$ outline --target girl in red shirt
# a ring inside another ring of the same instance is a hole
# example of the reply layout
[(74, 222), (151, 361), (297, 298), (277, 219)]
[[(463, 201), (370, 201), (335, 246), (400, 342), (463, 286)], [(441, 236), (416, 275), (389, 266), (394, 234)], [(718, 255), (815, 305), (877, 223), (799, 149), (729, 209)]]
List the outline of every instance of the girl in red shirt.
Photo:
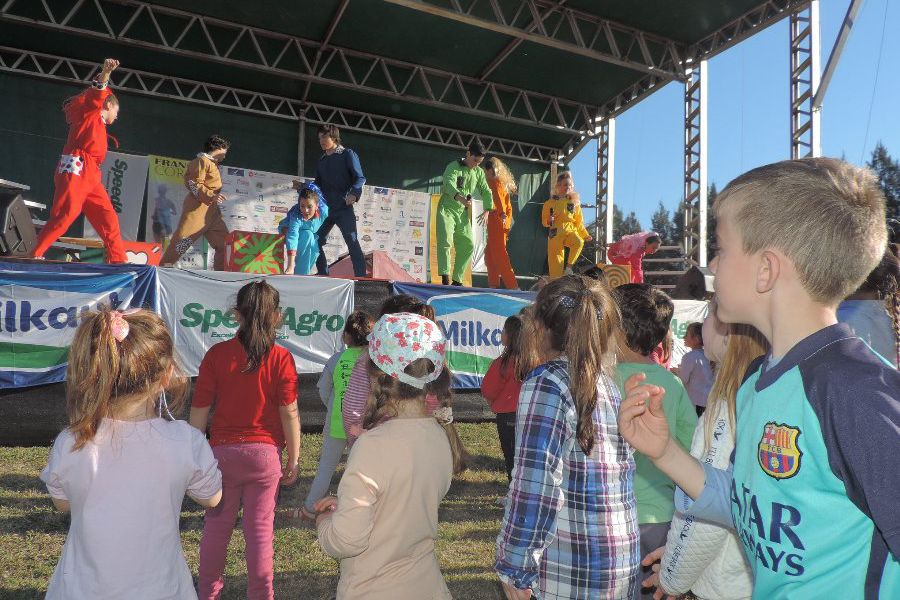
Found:
[(520, 316), (514, 315), (506, 319), (501, 335), (501, 343), (505, 346), (501, 356), (492, 362), (483, 380), (481, 390), (483, 396), (488, 402), (492, 411), (496, 414), (496, 423), (499, 440), (504, 457), (507, 475), (511, 482), (511, 477), (515, 447), (516, 411), (522, 382), (517, 373), (519, 360), (521, 353), (521, 337), (522, 321)]
[[(206, 431), (210, 407), (216, 405), (209, 433), (210, 443), (223, 475), (223, 500), (217, 507), (206, 511), (199, 563), (198, 597), (210, 600), (218, 598), (224, 584), (223, 575), (227, 550), (238, 512), (243, 504), (243, 527), (246, 546), (247, 578), (247, 599), (273, 599), (273, 554), (274, 518), (278, 484), (291, 485), (297, 479), (300, 445), (300, 425), (297, 406), (297, 374), (293, 358), (289, 351), (275, 344), (276, 331), (281, 321), (279, 292), (264, 281), (253, 281), (239, 290), (235, 309), (240, 325), (235, 338), (217, 344), (208, 351), (200, 366), (190, 414), (190, 423), (202, 431)], [(282, 469), (281, 450), (287, 447), (288, 465)]]

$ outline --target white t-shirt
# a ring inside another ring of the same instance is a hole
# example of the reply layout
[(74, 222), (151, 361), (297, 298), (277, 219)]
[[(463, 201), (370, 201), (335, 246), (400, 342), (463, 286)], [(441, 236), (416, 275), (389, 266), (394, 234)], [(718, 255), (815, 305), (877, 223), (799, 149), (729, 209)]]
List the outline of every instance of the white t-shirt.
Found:
[(693, 349), (684, 355), (678, 369), (678, 374), (684, 385), (692, 402), (696, 406), (705, 407), (713, 382), (713, 376), (710, 364), (702, 349)]
[(69, 501), (71, 508), (71, 524), (59, 562), (49, 583), (46, 599), (196, 599), (196, 594), (182, 548), (179, 527), (180, 512), (186, 490), (199, 499), (212, 498), (221, 488), (221, 474), (204, 435), (184, 421), (171, 422), (157, 418), (138, 422), (103, 420), (94, 439), (79, 450), (72, 452), (75, 437), (68, 428), (58, 436), (50, 452), (49, 463), (40, 475), (52, 497)]

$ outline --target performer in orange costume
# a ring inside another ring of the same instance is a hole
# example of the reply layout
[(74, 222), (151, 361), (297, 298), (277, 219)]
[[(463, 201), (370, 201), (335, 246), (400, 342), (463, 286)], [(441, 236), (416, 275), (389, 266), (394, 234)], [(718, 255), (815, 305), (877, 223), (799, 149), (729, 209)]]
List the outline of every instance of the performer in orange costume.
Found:
[(66, 102), (63, 109), (69, 129), (68, 137), (54, 177), (55, 192), (49, 219), (39, 235), (31, 257), (42, 258), (47, 250), (83, 212), (105, 244), (107, 263), (125, 263), (126, 259), (117, 215), (101, 179), (100, 167), (107, 153), (107, 127), (117, 119), (120, 103), (108, 88), (109, 76), (120, 64), (116, 59), (106, 59), (92, 87)]
[(512, 225), (512, 207), (510, 197), (518, 192), (514, 178), (504, 163), (496, 158), (486, 160), (483, 166), (488, 184), (492, 192), (494, 203), (493, 209), (479, 215), (479, 223), (483, 224), (486, 215), (488, 233), (485, 257), (489, 287), (499, 288), (501, 279), (506, 289), (519, 290), (507, 250), (508, 235)]

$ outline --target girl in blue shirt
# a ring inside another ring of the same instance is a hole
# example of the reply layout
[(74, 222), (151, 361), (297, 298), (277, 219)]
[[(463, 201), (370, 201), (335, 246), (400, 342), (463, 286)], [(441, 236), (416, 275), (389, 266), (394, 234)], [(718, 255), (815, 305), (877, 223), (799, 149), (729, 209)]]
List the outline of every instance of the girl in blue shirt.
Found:
[(317, 236), (317, 232), (328, 215), (328, 207), (319, 188), (314, 183), (306, 183), (298, 192), (298, 204), (290, 209), (286, 218), (281, 221), (278, 226), (279, 232), (285, 235), (285, 245), (287, 252), (287, 263), (285, 269), (285, 274), (292, 274), (305, 275), (309, 274), (315, 264), (320, 251)]

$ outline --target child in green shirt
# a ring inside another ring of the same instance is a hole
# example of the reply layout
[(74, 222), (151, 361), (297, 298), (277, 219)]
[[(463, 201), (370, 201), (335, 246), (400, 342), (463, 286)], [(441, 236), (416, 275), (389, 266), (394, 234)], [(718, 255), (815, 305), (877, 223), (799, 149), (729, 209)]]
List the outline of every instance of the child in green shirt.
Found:
[[(612, 291), (622, 317), (622, 325), (617, 346), (617, 383), (624, 396), (624, 382), (639, 372), (646, 375), (646, 382), (666, 390), (664, 403), (669, 429), (684, 448), (689, 448), (697, 421), (696, 411), (681, 381), (664, 367), (656, 363), (651, 357), (652, 352), (666, 337), (674, 310), (673, 302), (664, 292), (648, 284), (636, 283), (619, 286)], [(665, 544), (667, 532), (674, 513), (674, 500), (675, 484), (646, 457), (636, 451), (635, 456), (636, 471), (634, 485), (641, 539), (640, 543), (642, 556)]]

